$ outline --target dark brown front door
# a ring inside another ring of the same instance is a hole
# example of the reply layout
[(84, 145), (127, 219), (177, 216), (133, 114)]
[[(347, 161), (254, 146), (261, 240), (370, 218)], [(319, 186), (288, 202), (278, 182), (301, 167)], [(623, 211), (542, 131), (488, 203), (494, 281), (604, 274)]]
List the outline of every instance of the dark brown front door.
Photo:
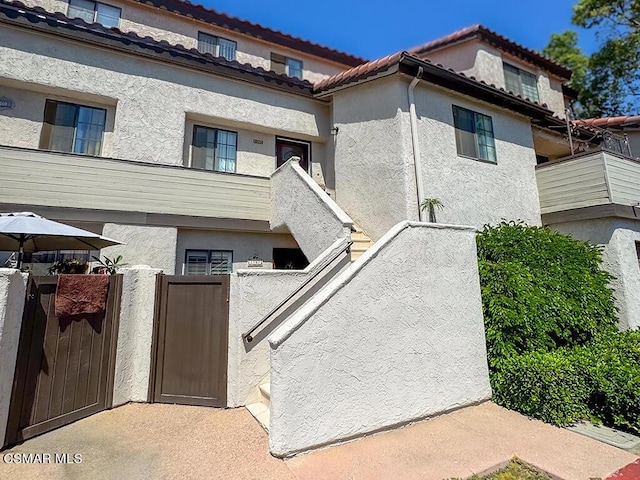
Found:
[(277, 168), (281, 166), (292, 157), (296, 156), (300, 158), (300, 165), (305, 171), (309, 173), (309, 144), (304, 142), (299, 142), (287, 139), (277, 138), (276, 141)]
[(20, 337), (5, 444), (12, 444), (46, 432), (111, 407), (112, 400), (113, 379), (122, 277), (118, 275), (110, 277), (107, 302), (105, 312), (64, 318), (56, 318), (54, 303), (57, 280), (56, 276), (31, 276), (27, 288), (27, 296)]
[(155, 332), (155, 366), (152, 379), (153, 387), (152, 402), (224, 407), (226, 400), (229, 275), (203, 276), (174, 276), (158, 275)]

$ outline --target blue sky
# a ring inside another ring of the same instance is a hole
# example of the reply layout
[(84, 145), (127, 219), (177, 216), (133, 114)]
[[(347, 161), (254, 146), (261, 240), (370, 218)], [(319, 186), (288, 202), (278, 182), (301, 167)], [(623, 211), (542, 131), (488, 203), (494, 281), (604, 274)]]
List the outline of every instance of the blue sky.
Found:
[[(577, 0), (536, 0), (528, 2), (519, 0), (392, 0), (387, 2), (355, 0), (294, 1), (290, 0), (192, 0), (214, 9), (309, 40), (369, 59), (373, 59), (423, 43), (476, 23), (480, 23), (528, 47), (540, 50), (545, 46), (551, 33), (573, 28), (571, 24), (572, 6)], [(587, 53), (594, 50), (597, 44), (592, 33), (580, 31), (580, 44)]]

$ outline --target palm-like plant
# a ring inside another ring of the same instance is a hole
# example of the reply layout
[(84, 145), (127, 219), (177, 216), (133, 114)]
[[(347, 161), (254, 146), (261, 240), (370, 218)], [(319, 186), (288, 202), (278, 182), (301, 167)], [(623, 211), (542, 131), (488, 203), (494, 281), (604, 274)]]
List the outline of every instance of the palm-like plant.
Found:
[(122, 262), (123, 258), (122, 255), (118, 255), (118, 256), (111, 258), (105, 256), (103, 261), (97, 257), (93, 256), (92, 259), (99, 263), (101, 268), (109, 275), (115, 275), (119, 269), (127, 266), (128, 264)]
[(439, 199), (433, 198), (425, 198), (420, 205), (421, 211), (428, 210), (429, 214), (429, 223), (436, 223), (436, 216), (435, 211), (436, 209), (440, 210), (444, 209), (444, 205)]

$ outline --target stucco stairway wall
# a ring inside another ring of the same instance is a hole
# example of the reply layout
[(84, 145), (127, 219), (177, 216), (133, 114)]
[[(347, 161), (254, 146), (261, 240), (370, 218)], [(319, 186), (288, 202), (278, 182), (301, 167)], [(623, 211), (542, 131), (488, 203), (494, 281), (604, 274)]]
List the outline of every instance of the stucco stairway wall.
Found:
[(148, 401), (148, 392), (151, 361), (151, 347), (152, 343), (156, 285), (156, 277), (162, 270), (143, 265), (137, 265), (130, 268), (122, 269), (123, 282), (114, 382), (113, 405), (117, 406), (131, 401), (144, 402)]
[(489, 399), (491, 395), (487, 362), (474, 229), (469, 227), (403, 222), (392, 229), (356, 262), (335, 278), (269, 337), (271, 348), (271, 396), (270, 449), (274, 455), (283, 456), (355, 437)]
[[(333, 264), (329, 261), (346, 246), (345, 240), (338, 240), (304, 270), (240, 270), (230, 275), (229, 316), (229, 337), (227, 383), (227, 405), (232, 408), (258, 402), (260, 398), (258, 387), (269, 373), (270, 367), (270, 349), (266, 337), (285, 319), (275, 317), (254, 333), (254, 340), (249, 344), (241, 336), (255, 325), (276, 306), (305, 283), (308, 279), (318, 272), (317, 278), (304, 289), (297, 301), (303, 302), (312, 294), (315, 282), (325, 282), (332, 277), (350, 261), (350, 255), (341, 255)], [(330, 265), (325, 270), (321, 271), (326, 264)], [(312, 289), (309, 293), (305, 293), (308, 287)]]
[(271, 174), (271, 208), (272, 212), (270, 226), (273, 231), (288, 230), (293, 236), (309, 261), (313, 261), (330, 247), (335, 241), (350, 238), (353, 221), (319, 186), (300, 166), (298, 157), (294, 157)]
[(6, 431), (18, 348), (28, 275), (22, 274), (16, 269), (0, 269), (0, 446), (2, 445)]

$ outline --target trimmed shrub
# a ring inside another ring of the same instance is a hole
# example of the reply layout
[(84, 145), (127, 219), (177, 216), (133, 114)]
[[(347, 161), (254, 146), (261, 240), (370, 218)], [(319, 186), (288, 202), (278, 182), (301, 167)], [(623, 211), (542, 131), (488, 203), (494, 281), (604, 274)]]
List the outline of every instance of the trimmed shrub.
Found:
[(590, 416), (587, 404), (589, 393), (585, 380), (578, 369), (574, 366), (570, 358), (560, 352), (533, 352), (508, 358), (503, 363), (500, 370), (492, 374), (491, 381), (494, 394), (494, 401), (505, 407), (553, 424), (562, 426)]
[(477, 241), (484, 316), (490, 367), (494, 369), (511, 356), (534, 351), (549, 352), (558, 348), (582, 345), (601, 334), (615, 331), (617, 322), (612, 290), (607, 288), (612, 276), (600, 269), (601, 252), (598, 246), (576, 240), (544, 227), (532, 227), (519, 223), (503, 223), (495, 227), (487, 226), (478, 234)]

